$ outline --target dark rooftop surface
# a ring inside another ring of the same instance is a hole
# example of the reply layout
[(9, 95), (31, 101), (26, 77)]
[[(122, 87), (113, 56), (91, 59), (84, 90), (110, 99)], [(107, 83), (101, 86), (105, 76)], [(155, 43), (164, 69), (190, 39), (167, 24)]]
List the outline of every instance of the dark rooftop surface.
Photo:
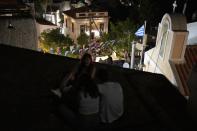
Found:
[(17, 4), (17, 0), (1, 0), (0, 3), (1, 4)]
[(21, 3), (17, 1), (19, 0), (1, 0), (0, 3), (0, 9), (8, 9), (19, 8), (17, 9), (22, 8), (26, 7), (27, 6)]
[[(1, 21), (0, 28), (0, 44), (3, 43), (7, 45), (24, 48), (26, 49), (30, 49), (35, 50), (37, 49), (37, 34), (35, 20), (30, 16), (17, 16), (11, 17), (7, 16), (3, 16), (1, 17), (0, 18), (0, 23)], [(9, 27), (11, 23), (11, 25), (13, 26)]]
[[(62, 77), (67, 73), (71, 71), (72, 67), (78, 62), (78, 60), (65, 57), (48, 54), (20, 48), (12, 47), (0, 44), (0, 58), (1, 62), (0, 67), (0, 101), (1, 105), (0, 110), (0, 118), (1, 122), (0, 131), (19, 131), (23, 130), (28, 131), (42, 131), (46, 130), (62, 131), (64, 130), (69, 131), (73, 130), (69, 126), (56, 116), (54, 112), (56, 107), (53, 102), (52, 95), (50, 89), (57, 87), (61, 81)], [(123, 88), (124, 98), (124, 106), (125, 112), (121, 119), (103, 128), (109, 130), (132, 131), (150, 130), (153, 131), (188, 131), (195, 130), (195, 124), (187, 113), (187, 101), (179, 92), (165, 77), (161, 75), (126, 69), (120, 67), (96, 63), (96, 68), (105, 67), (112, 73), (111, 80), (119, 81)]]
[(197, 45), (187, 45), (186, 48), (185, 54), (184, 59), (185, 57), (185, 62), (180, 64), (175, 64), (176, 69), (180, 78), (181, 82), (183, 86), (184, 92), (187, 94), (185, 95), (189, 95), (189, 88), (187, 84), (187, 83), (189, 79), (190, 73), (191, 75), (192, 68), (197, 61)]
[(50, 6), (52, 5), (48, 6), (47, 7), (46, 11), (47, 9), (47, 13), (55, 12), (60, 9), (59, 8), (58, 6)]
[(36, 22), (42, 25), (46, 25), (57, 26), (51, 22), (44, 19), (36, 19)]

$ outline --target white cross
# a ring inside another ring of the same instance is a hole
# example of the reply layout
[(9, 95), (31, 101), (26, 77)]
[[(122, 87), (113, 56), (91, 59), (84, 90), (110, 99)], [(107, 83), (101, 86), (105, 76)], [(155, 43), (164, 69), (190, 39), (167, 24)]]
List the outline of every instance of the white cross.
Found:
[(175, 10), (177, 6), (176, 0), (175, 0), (173, 4), (172, 3), (173, 7), (173, 13), (175, 13)]

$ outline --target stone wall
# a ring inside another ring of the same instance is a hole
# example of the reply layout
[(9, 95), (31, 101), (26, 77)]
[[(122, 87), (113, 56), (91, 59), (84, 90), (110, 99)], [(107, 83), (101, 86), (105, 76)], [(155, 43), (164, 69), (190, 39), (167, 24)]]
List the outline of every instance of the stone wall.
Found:
[[(37, 43), (36, 26), (35, 21), (33, 18), (11, 17), (1, 17), (0, 20), (0, 34), (1, 38), (0, 39), (0, 43), (17, 47), (24, 48), (28, 49), (37, 50)], [(13, 27), (14, 28), (8, 28), (9, 23), (11, 23)]]

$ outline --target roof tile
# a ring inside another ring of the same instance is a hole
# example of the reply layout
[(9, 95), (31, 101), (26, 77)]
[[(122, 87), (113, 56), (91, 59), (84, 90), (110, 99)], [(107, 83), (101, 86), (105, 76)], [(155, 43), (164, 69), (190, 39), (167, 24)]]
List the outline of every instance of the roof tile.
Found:
[(178, 75), (181, 81), (181, 85), (182, 84), (185, 95), (189, 95), (189, 89), (187, 83), (187, 82), (189, 78), (189, 76), (192, 70), (193, 65), (197, 62), (197, 45), (187, 45), (185, 54), (184, 58), (185, 56), (185, 62), (181, 64), (175, 64), (176, 69), (178, 73)]

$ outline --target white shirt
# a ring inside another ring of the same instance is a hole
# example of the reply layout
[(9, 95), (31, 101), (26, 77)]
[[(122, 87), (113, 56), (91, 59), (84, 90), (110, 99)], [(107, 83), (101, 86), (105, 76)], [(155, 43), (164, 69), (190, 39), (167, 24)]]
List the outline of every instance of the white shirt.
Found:
[(123, 93), (121, 85), (119, 83), (111, 82), (106, 82), (102, 84), (100, 84), (98, 85), (99, 91), (101, 95), (101, 109), (100, 113), (101, 121), (105, 123), (109, 123), (113, 122), (113, 121), (118, 119), (122, 115), (124, 111), (123, 110)]
[(123, 65), (123, 68), (129, 68), (129, 65), (126, 61)]
[(95, 98), (93, 98), (87, 94), (87, 96), (85, 97), (83, 92), (80, 92), (80, 96), (79, 107), (79, 113), (84, 115), (88, 115), (98, 113), (99, 111), (99, 97)]

